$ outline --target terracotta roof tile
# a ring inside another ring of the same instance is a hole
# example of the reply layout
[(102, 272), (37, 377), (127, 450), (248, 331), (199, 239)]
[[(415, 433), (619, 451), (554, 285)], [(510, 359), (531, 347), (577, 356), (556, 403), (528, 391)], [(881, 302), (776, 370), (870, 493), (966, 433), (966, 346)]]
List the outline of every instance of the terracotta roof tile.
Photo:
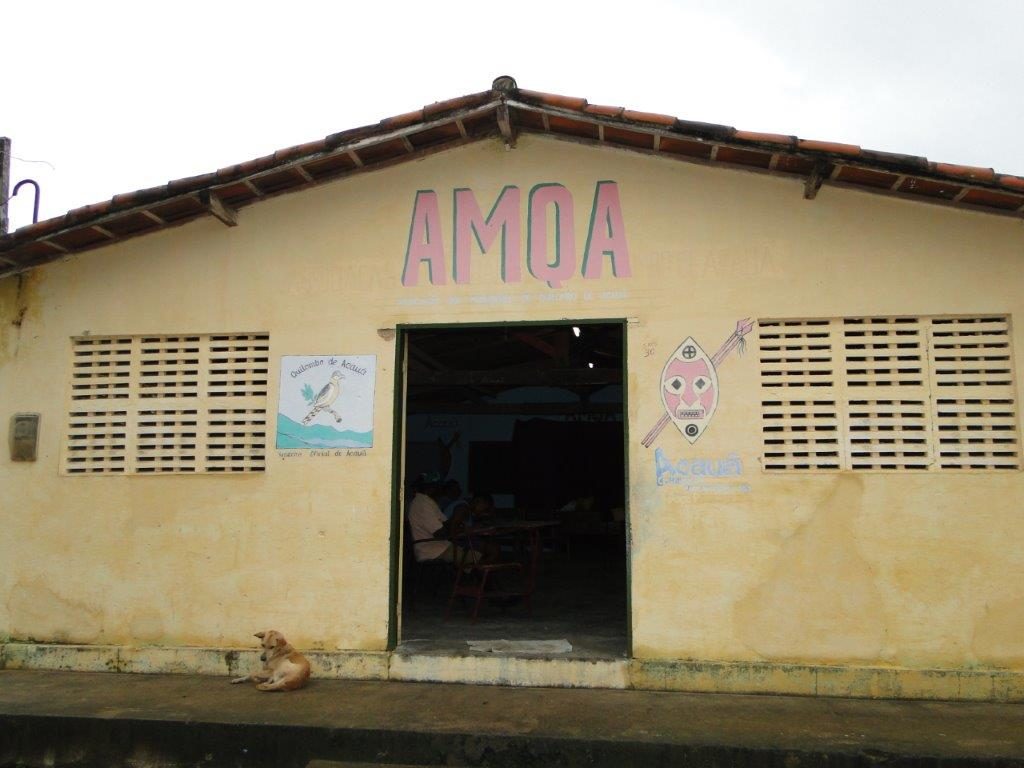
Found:
[(803, 150), (851, 156), (857, 156), (861, 154), (861, 147), (854, 145), (813, 140), (802, 140), (798, 139), (797, 146)]
[(684, 133), (698, 136), (704, 138), (719, 140), (730, 139), (735, 133), (735, 129), (730, 126), (702, 122), (677, 119), (675, 123), (675, 130)]
[(240, 170), (245, 175), (256, 173), (266, 170), (274, 166), (274, 155), (267, 155), (247, 161), (240, 164)]
[(241, 170), (240, 164), (236, 164), (231, 166), (227, 166), (217, 170), (215, 174), (218, 180), (231, 179), (240, 174)]
[(50, 218), (19, 229), (15, 233), (19, 238), (30, 239), (38, 238), (61, 229), (65, 223), (67, 216), (66, 214), (61, 216)]
[(201, 188), (212, 183), (216, 180), (216, 173), (214, 172), (170, 181), (167, 185), (167, 192), (172, 195), (175, 195)]
[(1019, 190), (1024, 190), (1024, 177), (1022, 177), (1011, 175), (1000, 175), (998, 178), (1000, 184), (1004, 186)]
[(654, 113), (635, 111), (626, 109), (623, 113), (623, 118), (637, 122), (650, 123), (669, 127), (673, 127), (676, 122), (676, 117)]
[(606, 117), (620, 118), (626, 110), (622, 107), (615, 107), (591, 104), (587, 104), (584, 109), (585, 113)]
[(65, 218), (72, 217), (77, 221), (105, 214), (111, 207), (111, 201), (107, 200), (69, 211)]
[(860, 153), (862, 158), (876, 164), (890, 166), (899, 166), (903, 168), (910, 166), (918, 168), (922, 170), (928, 170), (929, 163), (926, 157), (872, 150), (862, 148)]
[(322, 139), (313, 141), (279, 150), (273, 154), (276, 162), (287, 162), (300, 157), (313, 154), (324, 151), (325, 147), (325, 141)]
[(368, 125), (354, 128), (331, 134), (324, 138), (324, 143), (327, 150), (333, 149), (343, 144), (354, 142), (374, 135), (379, 132), (379, 125)]
[(995, 173), (993, 169), (942, 163), (933, 163), (932, 167), (934, 171), (944, 175), (983, 181), (995, 181)]
[(442, 101), (436, 102), (423, 108), (423, 113), (424, 119), (431, 119), (436, 116), (446, 112), (473, 107), (484, 103), (493, 97), (493, 93), (489, 90)]
[(117, 209), (132, 207), (150, 202), (154, 202), (161, 199), (166, 196), (166, 185), (146, 188), (127, 193), (116, 195), (110, 200), (112, 208)]
[(420, 122), (424, 119), (424, 110), (420, 109), (412, 112), (408, 112), (403, 114), (381, 120), (379, 124), (382, 127), (393, 128), (400, 128)]
[(518, 89), (518, 95), (526, 100), (538, 102), (549, 106), (576, 111), (583, 111), (587, 104), (586, 99), (523, 89)]
[(796, 145), (797, 137), (777, 134), (736, 130), (733, 137), (739, 140), (760, 143), (776, 144), (782, 146), (793, 147)]

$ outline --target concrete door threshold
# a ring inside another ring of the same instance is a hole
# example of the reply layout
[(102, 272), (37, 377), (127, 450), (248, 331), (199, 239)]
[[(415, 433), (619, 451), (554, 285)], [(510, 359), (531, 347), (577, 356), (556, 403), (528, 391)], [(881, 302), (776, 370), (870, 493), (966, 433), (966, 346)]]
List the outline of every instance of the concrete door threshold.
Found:
[(422, 653), (406, 651), (400, 648), (390, 655), (389, 679), (396, 681), (454, 683), (518, 686), (622, 689), (630, 687), (630, 662), (624, 658), (576, 658), (569, 656), (523, 655), (470, 652), (456, 653), (440, 651)]

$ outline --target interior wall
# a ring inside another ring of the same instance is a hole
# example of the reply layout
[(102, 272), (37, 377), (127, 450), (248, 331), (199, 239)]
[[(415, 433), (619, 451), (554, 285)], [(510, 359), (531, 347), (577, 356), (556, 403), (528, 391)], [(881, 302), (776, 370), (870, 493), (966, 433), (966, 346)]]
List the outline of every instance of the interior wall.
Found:
[[(556, 422), (562, 422), (573, 419), (588, 420), (595, 417), (555, 415), (535, 416), (524, 412), (520, 414), (452, 413), (409, 414), (406, 423), (407, 453), (406, 480), (412, 479), (421, 472), (441, 472), (444, 461), (451, 460), (447, 478), (458, 480), (465, 492), (490, 492), (487, 488), (474, 489), (470, 481), (470, 449), (474, 442), (512, 443), (517, 421), (539, 418)], [(500, 392), (493, 400), (496, 404), (573, 403), (579, 402), (578, 397), (567, 390), (555, 387), (521, 387)], [(621, 386), (608, 386), (592, 394), (591, 401), (603, 403), (621, 400)], [(515, 494), (500, 492), (494, 494), (496, 506), (513, 509), (516, 505)], [(622, 422), (621, 414), (600, 414), (600, 420)], [(450, 458), (443, 457), (446, 450)]]

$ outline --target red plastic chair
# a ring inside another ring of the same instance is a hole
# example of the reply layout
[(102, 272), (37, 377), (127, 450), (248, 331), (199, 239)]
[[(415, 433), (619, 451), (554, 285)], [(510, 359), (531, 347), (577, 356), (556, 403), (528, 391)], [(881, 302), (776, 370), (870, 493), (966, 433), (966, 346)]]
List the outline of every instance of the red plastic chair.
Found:
[[(476, 563), (467, 561), (466, 554), (474, 550), (472, 537), (468, 535), (453, 538), (453, 544), (457, 542), (455, 569), (456, 575), (444, 619), (449, 620), (456, 597), (468, 597), (474, 600), (471, 616), (471, 622), (476, 623), (480, 608), (485, 599), (503, 599), (518, 598), (522, 599), (527, 609), (528, 614), (532, 616), (532, 607), (530, 603), (530, 592), (527, 588), (517, 589), (509, 589), (505, 587), (493, 589), (495, 581), (491, 578), (492, 574), (507, 572), (517, 572), (521, 578), (523, 567), (521, 563), (515, 562), (491, 563)], [(488, 590), (489, 581), (492, 589)]]

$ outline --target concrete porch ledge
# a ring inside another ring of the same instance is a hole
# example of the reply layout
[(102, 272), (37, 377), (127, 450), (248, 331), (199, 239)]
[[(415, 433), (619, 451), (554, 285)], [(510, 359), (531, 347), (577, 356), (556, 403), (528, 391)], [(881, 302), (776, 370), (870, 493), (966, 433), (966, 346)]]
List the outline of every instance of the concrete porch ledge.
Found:
[(971, 670), (857, 666), (804, 665), (777, 663), (690, 661), (656, 661), (635, 659), (630, 662), (631, 687), (639, 689), (694, 692), (775, 694), (861, 698), (1024, 702), (1024, 671), (983, 669)]
[[(260, 669), (259, 651), (254, 649), (199, 647), (145, 647), (102, 645), (77, 645), (9, 643), (0, 646), (0, 669), (11, 669), (98, 672), (122, 672), (146, 674), (182, 674), (236, 676)], [(336, 651), (302, 651), (310, 661), (312, 676), (330, 679), (387, 679), (389, 654), (384, 652)]]
[(137, 675), (0, 670), (0, 765), (51, 766), (158, 766), (169, 768), (203, 765), (243, 768), (305, 768), (312, 759), (388, 764), (486, 766), (493, 768), (588, 766), (595, 768), (705, 766), (873, 768), (881, 764), (906, 768), (1024, 766), (1024, 705), (969, 702), (874, 701), (812, 697), (693, 694), (658, 691), (536, 688), (313, 679), (305, 690), (286, 694), (262, 694), (249, 685), (229, 685), (223, 678), (183, 675)]
[(626, 689), (630, 687), (629, 664), (625, 659), (611, 660), (525, 657), (471, 654), (455, 656), (428, 654), (407, 655), (394, 653), (390, 661), (389, 679), (397, 681), (451, 683), (538, 687)]
[[(677, 661), (669, 660), (545, 658), (474, 653), (455, 654), (346, 651), (306, 651), (315, 678), (333, 679), (463, 683), (514, 686), (627, 689), (705, 693), (777, 694), (855, 698), (1024, 702), (1024, 671), (985, 669), (969, 670), (855, 666), (804, 665), (762, 662)], [(258, 651), (252, 649), (0, 643), (0, 669), (160, 674), (239, 675), (259, 668)]]

